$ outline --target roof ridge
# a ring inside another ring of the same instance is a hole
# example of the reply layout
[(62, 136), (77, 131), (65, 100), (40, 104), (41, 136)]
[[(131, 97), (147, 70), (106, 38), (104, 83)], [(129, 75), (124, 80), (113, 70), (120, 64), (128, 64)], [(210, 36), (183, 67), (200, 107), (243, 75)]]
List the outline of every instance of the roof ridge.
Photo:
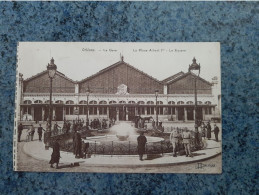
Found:
[(209, 84), (210, 85), (212, 84), (208, 81), (199, 76), (195, 75), (196, 74), (189, 72), (187, 72), (185, 73), (184, 74), (169, 82), (166, 84), (170, 84), (177, 81), (181, 79), (189, 74), (193, 76), (197, 77), (201, 80)]
[(166, 83), (170, 82), (174, 79), (178, 78), (178, 74), (180, 77), (180, 74), (183, 74), (181, 75), (186, 74), (182, 71), (179, 72), (173, 75), (168, 77), (161, 81), (161, 82)]
[(151, 78), (159, 83), (163, 84), (162, 83), (162, 82), (148, 74), (140, 70), (132, 65), (130, 65), (130, 64), (123, 61), (119, 61), (103, 69), (88, 77), (78, 82), (81, 83), (93, 77), (97, 76), (97, 75), (102, 73), (114, 67), (123, 63), (124, 64), (130, 67), (143, 74), (146, 76), (150, 77)]
[[(24, 80), (24, 82), (28, 82), (28, 81), (33, 79), (45, 73), (47, 73), (48, 70), (45, 70), (32, 76)], [(74, 83), (75, 83), (77, 82), (71, 79), (61, 72), (60, 71), (56, 71), (56, 73), (57, 73), (62, 77)]]

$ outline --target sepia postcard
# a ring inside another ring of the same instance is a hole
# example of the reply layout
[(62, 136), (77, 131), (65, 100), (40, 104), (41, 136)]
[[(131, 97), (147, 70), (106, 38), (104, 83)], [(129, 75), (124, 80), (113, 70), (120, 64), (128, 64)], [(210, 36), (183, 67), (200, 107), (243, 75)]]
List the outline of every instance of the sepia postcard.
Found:
[(115, 173), (199, 173), (220, 174), (222, 170), (221, 78), (220, 69), (220, 43), (216, 42), (136, 42), (20, 42), (17, 47), (17, 70), (15, 124), (13, 147), (14, 171), (48, 172), (92, 172)]

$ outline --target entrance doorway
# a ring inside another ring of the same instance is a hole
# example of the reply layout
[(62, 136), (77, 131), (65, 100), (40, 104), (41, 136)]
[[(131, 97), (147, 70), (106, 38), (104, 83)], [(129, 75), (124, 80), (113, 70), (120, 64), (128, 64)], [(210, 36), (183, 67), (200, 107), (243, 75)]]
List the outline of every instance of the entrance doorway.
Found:
[(62, 121), (63, 119), (63, 107), (56, 107), (56, 120), (58, 121)]
[(194, 111), (194, 108), (187, 108), (187, 120), (194, 120), (194, 113), (193, 115)]
[(111, 119), (115, 119), (116, 121), (116, 108), (114, 107), (110, 107), (109, 110), (109, 118)]
[(197, 119), (199, 120), (203, 120), (202, 108), (200, 107), (198, 107), (197, 110)]
[(40, 107), (34, 107), (34, 120), (37, 121), (41, 121), (42, 119), (42, 108)]
[(184, 108), (182, 107), (178, 107), (178, 120), (184, 120)]
[(128, 120), (130, 121), (134, 121), (135, 119), (135, 107), (128, 107)]
[(125, 106), (121, 106), (120, 108), (119, 106), (119, 120), (122, 121), (120, 120), (125, 121), (126, 119), (126, 107)]

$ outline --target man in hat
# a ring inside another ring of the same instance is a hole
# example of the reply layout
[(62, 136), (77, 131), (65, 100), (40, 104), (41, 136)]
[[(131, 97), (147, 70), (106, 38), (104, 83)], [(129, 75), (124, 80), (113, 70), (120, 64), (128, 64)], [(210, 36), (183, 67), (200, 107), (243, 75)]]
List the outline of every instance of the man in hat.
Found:
[(218, 140), (219, 128), (215, 123), (214, 126), (214, 132), (216, 141), (218, 142)]
[(141, 132), (137, 139), (138, 145), (138, 150), (139, 158), (142, 162), (143, 158), (143, 156), (145, 152), (145, 148), (147, 141), (146, 137), (144, 136), (144, 132)]
[(81, 156), (82, 146), (82, 142), (80, 133), (76, 130), (74, 136), (74, 140), (73, 138), (74, 142), (74, 150), (75, 158), (80, 158)]
[(53, 151), (51, 155), (51, 159), (49, 163), (51, 168), (55, 168), (53, 166), (54, 163), (56, 163), (56, 169), (58, 169), (58, 167), (59, 161), (61, 157), (60, 156), (60, 147), (59, 142), (60, 138), (57, 138), (54, 143), (53, 146)]
[(207, 137), (210, 141), (211, 137), (211, 128), (210, 121), (208, 121), (207, 126)]
[(187, 128), (184, 128), (182, 135), (184, 147), (185, 149), (186, 157), (192, 157), (191, 151), (190, 148), (191, 135)]
[(178, 147), (179, 137), (180, 136), (177, 129), (175, 129), (171, 132), (170, 136), (170, 140), (173, 146), (173, 157), (177, 157), (176, 150), (177, 145)]
[(42, 139), (42, 135), (43, 129), (41, 125), (40, 123), (38, 129), (39, 141), (43, 141), (40, 139)]
[(21, 122), (18, 127), (18, 142), (20, 142), (21, 134), (22, 134), (23, 126)]

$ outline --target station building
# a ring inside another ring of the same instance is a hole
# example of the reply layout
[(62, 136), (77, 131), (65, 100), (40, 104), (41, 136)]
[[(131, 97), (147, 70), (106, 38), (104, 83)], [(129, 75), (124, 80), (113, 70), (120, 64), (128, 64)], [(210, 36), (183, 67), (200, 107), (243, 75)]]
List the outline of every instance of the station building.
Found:
[[(215, 94), (217, 90), (218, 81), (216, 77), (210, 82), (189, 72), (180, 72), (162, 80), (158, 80), (129, 64), (124, 61), (123, 56), (119, 61), (113, 64), (91, 76), (79, 81), (74, 81), (58, 71), (58, 65), (56, 74), (53, 80), (52, 96), (53, 114), (53, 119), (58, 121), (67, 120), (72, 120), (78, 118), (85, 120), (88, 112), (89, 119), (98, 118), (114, 118), (117, 120), (124, 120), (128, 121), (133, 120), (136, 115), (140, 115), (144, 117), (152, 116), (155, 120), (156, 113), (160, 121), (194, 121), (195, 117), (194, 106), (194, 78), (197, 77), (197, 103), (198, 101), (197, 115), (198, 119), (209, 120), (213, 117), (219, 117), (220, 113), (220, 98), (219, 94)], [(19, 104), (18, 113), (19, 120), (43, 121), (47, 119), (49, 112), (50, 81), (47, 70), (24, 80), (22, 74), (19, 75), (19, 79), (18, 104)], [(157, 105), (157, 113), (156, 112), (156, 100), (155, 91), (158, 90)], [(54, 64), (54, 59), (52, 58), (49, 63)], [(90, 94), (87, 96), (86, 90), (90, 90)], [(192, 63), (196, 63), (195, 57)]]

